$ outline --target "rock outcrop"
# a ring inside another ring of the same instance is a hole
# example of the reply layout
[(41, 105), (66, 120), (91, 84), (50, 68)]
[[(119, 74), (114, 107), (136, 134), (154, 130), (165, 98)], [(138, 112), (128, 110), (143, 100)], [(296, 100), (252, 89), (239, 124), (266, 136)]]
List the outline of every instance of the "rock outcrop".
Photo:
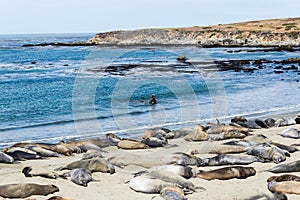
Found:
[(145, 29), (125, 31), (115, 31), (96, 34), (94, 37), (88, 40), (87, 44), (94, 45), (197, 45), (205, 47), (210, 47), (227, 46), (231, 47), (238, 46), (272, 46), (300, 46), (300, 18), (286, 18), (284, 19), (264, 20), (222, 25), (222, 24), (213, 26), (199, 27), (198, 26), (183, 28), (172, 28), (150, 29)]

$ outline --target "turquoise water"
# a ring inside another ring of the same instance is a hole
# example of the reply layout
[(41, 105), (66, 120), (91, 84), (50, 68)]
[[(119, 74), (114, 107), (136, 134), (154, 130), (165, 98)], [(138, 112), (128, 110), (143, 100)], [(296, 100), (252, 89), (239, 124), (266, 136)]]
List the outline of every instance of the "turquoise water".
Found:
[[(100, 136), (108, 132), (113, 132), (123, 137), (137, 137), (142, 134), (144, 129), (159, 126), (175, 128), (213, 121), (216, 117), (226, 122), (233, 115), (244, 115), (250, 117), (263, 117), (271, 115), (279, 115), (287, 113), (296, 113), (300, 111), (299, 94), (299, 76), (298, 72), (289, 71), (282, 74), (274, 74), (274, 64), (266, 64), (265, 68), (251, 73), (228, 71), (218, 71), (213, 64), (213, 60), (240, 59), (259, 59), (280, 60), (292, 57), (300, 57), (298, 52), (252, 52), (228, 53), (226, 48), (201, 49), (196, 47), (153, 47), (149, 48), (135, 47), (32, 47), (22, 47), (23, 44), (32, 43), (85, 41), (93, 34), (65, 34), (63, 35), (0, 35), (0, 147), (4, 147), (20, 141), (33, 141), (56, 142), (61, 140)], [(194, 61), (200, 61), (193, 65), (182, 64), (176, 60), (177, 56), (183, 54)], [(148, 101), (151, 94), (155, 94), (158, 102), (157, 106), (149, 106)]]

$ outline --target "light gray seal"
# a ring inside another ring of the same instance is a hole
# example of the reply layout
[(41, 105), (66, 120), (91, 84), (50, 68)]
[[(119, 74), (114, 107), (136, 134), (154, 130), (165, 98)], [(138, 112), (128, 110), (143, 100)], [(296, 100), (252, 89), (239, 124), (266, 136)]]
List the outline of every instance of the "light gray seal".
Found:
[(0, 188), (0, 196), (4, 198), (26, 198), (33, 195), (42, 195), (46, 196), (49, 194), (51, 194), (59, 191), (59, 189), (57, 186), (53, 185), (42, 185), (31, 183), (23, 183), (19, 184), (13, 184), (1, 185)]
[(88, 183), (94, 180), (90, 171), (84, 168), (79, 168), (71, 170), (71, 171), (64, 174), (64, 177), (71, 177), (71, 181), (78, 185), (80, 185), (86, 187), (87, 187)]
[(2, 152), (0, 152), (0, 163), (10, 163), (10, 164), (14, 162), (14, 161), (13, 157), (10, 156)]
[(82, 156), (82, 160), (85, 160), (95, 158), (103, 158), (102, 152), (98, 150), (92, 149), (93, 150), (89, 150)]
[(53, 172), (37, 171), (33, 170), (32, 167), (24, 167), (22, 171), (22, 173), (23, 173), (25, 177), (32, 177), (37, 176), (45, 178), (54, 179), (56, 179), (60, 176), (57, 173)]
[(114, 166), (105, 159), (103, 158), (95, 158), (91, 159), (83, 160), (73, 162), (69, 164), (65, 167), (62, 167), (55, 170), (62, 170), (67, 169), (72, 170), (78, 168), (84, 168), (89, 170), (92, 172), (99, 172), (108, 173), (112, 174), (115, 173), (115, 169)]
[(268, 171), (274, 173), (278, 173), (295, 172), (300, 172), (300, 160), (292, 162), (291, 163), (283, 164), (273, 167), (275, 168), (273, 168), (266, 171)]
[(300, 131), (296, 130), (298, 129), (293, 128), (289, 128), (283, 131), (278, 135), (281, 135), (283, 137), (287, 137), (296, 139), (300, 139)]
[(204, 159), (200, 166), (212, 166), (231, 165), (245, 165), (250, 164), (254, 162), (263, 162), (264, 160), (255, 156), (250, 155), (234, 154), (220, 154), (220, 155), (210, 158), (208, 158)]
[(170, 186), (174, 186), (175, 184), (168, 182), (166, 182), (157, 178), (154, 178), (150, 176), (146, 175), (143, 175), (132, 178), (129, 182), (129, 187), (133, 190), (137, 192), (147, 193), (148, 194), (159, 194), (163, 188)]
[(273, 161), (274, 163), (278, 163), (282, 162), (286, 160), (286, 154), (280, 149), (278, 147), (265, 145), (256, 145), (258, 146), (248, 147), (247, 150), (246, 150), (249, 155), (253, 155), (259, 157), (268, 161)]
[(153, 171), (163, 171), (173, 173), (177, 175), (179, 175), (187, 179), (191, 178), (193, 176), (193, 172), (191, 167), (187, 166), (175, 165), (162, 165), (164, 166), (159, 166), (153, 167), (147, 170), (148, 171), (143, 171), (136, 173), (136, 175), (139, 174), (145, 173), (149, 173)]

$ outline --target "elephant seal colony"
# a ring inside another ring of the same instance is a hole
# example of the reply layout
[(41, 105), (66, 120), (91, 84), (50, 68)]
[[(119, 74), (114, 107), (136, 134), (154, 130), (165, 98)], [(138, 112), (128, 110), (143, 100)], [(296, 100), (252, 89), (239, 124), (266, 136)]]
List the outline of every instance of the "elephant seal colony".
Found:
[(64, 141), (57, 144), (37, 143), (18, 143), (4, 149), (0, 153), (0, 196), (4, 198), (24, 198), (48, 200), (63, 199), (81, 200), (86, 199), (157, 199), (179, 200), (214, 199), (284, 199), (296, 200), (300, 198), (300, 156), (298, 136), (300, 124), (288, 125), (288, 120), (280, 119), (247, 119), (241, 116), (236, 116), (229, 124), (211, 123), (182, 128), (177, 130), (170, 130), (166, 128), (157, 128), (146, 130), (140, 139), (123, 138), (111, 133), (107, 134), (101, 138), (82, 140)]

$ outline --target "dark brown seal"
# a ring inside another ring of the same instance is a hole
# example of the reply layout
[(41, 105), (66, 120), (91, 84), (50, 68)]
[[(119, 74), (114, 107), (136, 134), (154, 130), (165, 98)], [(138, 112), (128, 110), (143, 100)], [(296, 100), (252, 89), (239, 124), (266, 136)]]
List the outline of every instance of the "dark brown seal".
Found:
[(15, 184), (1, 185), (0, 188), (0, 196), (6, 198), (25, 198), (34, 195), (42, 195), (46, 196), (49, 194), (51, 194), (59, 191), (59, 189), (57, 186), (53, 185), (41, 185), (30, 183), (24, 183), (20, 184)]

